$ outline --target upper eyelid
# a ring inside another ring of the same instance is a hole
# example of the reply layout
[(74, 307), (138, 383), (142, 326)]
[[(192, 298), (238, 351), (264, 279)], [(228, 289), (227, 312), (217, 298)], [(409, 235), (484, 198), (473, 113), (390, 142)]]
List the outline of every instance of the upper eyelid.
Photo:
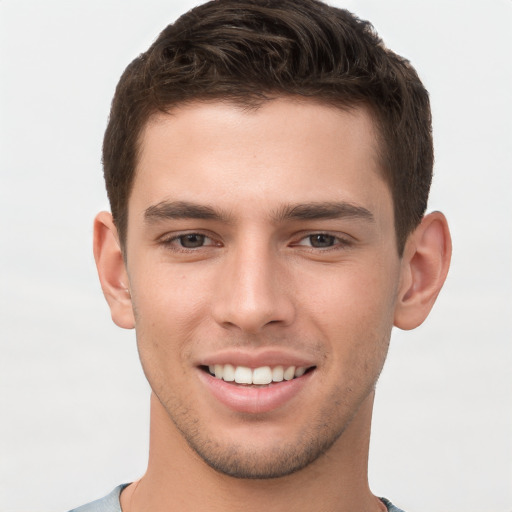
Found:
[[(163, 234), (156, 239), (157, 243), (167, 243), (178, 240), (180, 238), (189, 235), (197, 234), (209, 239), (214, 242), (221, 243), (225, 243), (220, 236), (207, 230), (195, 229), (191, 229)], [(356, 241), (355, 238), (345, 233), (335, 232), (327, 230), (309, 230), (296, 233), (290, 237), (292, 245), (306, 239), (311, 236), (320, 235), (332, 236), (339, 242), (348, 244)]]
[(157, 237), (157, 241), (161, 242), (170, 241), (176, 240), (182, 237), (189, 235), (199, 235), (203, 236), (212, 240), (217, 240), (220, 238), (207, 230), (202, 230), (192, 229), (188, 230), (166, 233)]
[(312, 236), (318, 235), (322, 235), (331, 236), (339, 240), (345, 241), (347, 242), (356, 240), (353, 236), (343, 233), (333, 231), (325, 230), (313, 230), (311, 231), (307, 231), (301, 232), (296, 234), (294, 238), (298, 241), (305, 239)]
[[(208, 250), (219, 246), (219, 242), (214, 238), (204, 233), (197, 230), (192, 230), (187, 232), (169, 233), (162, 235), (155, 240), (156, 245), (166, 250), (169, 250), (180, 253), (191, 253), (203, 250)], [(187, 247), (179, 242), (180, 238), (188, 236), (186, 235), (198, 235), (203, 236), (209, 241), (196, 247)]]
[[(213, 248), (219, 247), (223, 244), (220, 243), (214, 238), (196, 230), (183, 233), (170, 234), (161, 236), (156, 242), (159, 246), (167, 251), (186, 254), (201, 253), (201, 251), (207, 251)], [(203, 236), (208, 242), (195, 247), (187, 247), (180, 242), (180, 238), (188, 236), (189, 235), (196, 235)]]
[[(296, 238), (295, 241), (290, 244), (290, 247), (300, 248), (302, 250), (317, 253), (317, 252), (326, 253), (334, 251), (338, 251), (347, 250), (353, 247), (356, 242), (354, 238), (348, 235), (330, 233), (326, 231), (313, 231), (315, 232), (310, 232), (305, 235)], [(322, 247), (315, 247), (311, 242), (307, 243), (307, 239), (316, 235), (321, 235), (332, 236), (334, 239), (334, 244)]]

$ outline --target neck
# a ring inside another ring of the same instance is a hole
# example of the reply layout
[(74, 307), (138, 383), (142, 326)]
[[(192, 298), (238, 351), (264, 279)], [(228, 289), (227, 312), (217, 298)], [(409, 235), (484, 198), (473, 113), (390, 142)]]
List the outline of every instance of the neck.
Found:
[(265, 510), (269, 512), (275, 512), (289, 509), (301, 512), (346, 512), (355, 510), (373, 512), (384, 510), (383, 504), (372, 495), (369, 489), (367, 477), (368, 454), (373, 397), (373, 392), (363, 403), (348, 426), (327, 452), (305, 468), (285, 477), (264, 480), (235, 478), (219, 473), (211, 468), (190, 448), (172, 422), (156, 397), (152, 395), (151, 408), (150, 454), (147, 472), (138, 482), (129, 486), (121, 495), (122, 512), (167, 511), (190, 512), (200, 510), (231, 512), (243, 510), (249, 512)]

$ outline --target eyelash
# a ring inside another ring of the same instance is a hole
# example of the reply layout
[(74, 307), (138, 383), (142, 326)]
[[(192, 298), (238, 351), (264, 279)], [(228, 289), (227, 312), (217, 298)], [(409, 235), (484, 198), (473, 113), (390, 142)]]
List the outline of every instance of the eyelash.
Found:
[[(221, 243), (216, 241), (211, 237), (203, 233), (199, 232), (189, 232), (185, 233), (181, 233), (173, 236), (169, 238), (162, 238), (160, 244), (171, 249), (177, 252), (183, 252), (188, 253), (195, 252), (199, 249), (202, 249), (206, 247), (217, 247), (221, 245)], [(213, 243), (206, 245), (201, 245), (197, 247), (189, 248), (185, 247), (181, 244), (179, 244), (179, 241), (191, 236), (202, 237), (203, 239), (207, 239), (213, 242)]]
[[(346, 249), (352, 245), (352, 241), (347, 237), (345, 237), (327, 232), (312, 232), (314, 233), (309, 233), (302, 237), (296, 242), (292, 245), (305, 247), (309, 250), (326, 252), (329, 251)], [(306, 245), (301, 242), (309, 240), (311, 244), (312, 237), (322, 237), (320, 236), (327, 237), (332, 239), (333, 244), (325, 247), (315, 247), (312, 245)]]
[[(327, 232), (322, 232), (312, 232), (302, 235), (297, 241), (290, 244), (293, 247), (301, 247), (305, 250), (317, 253), (318, 252), (340, 251), (350, 247), (354, 244), (349, 238)], [(222, 246), (222, 243), (217, 241), (212, 237), (204, 233), (198, 232), (188, 232), (176, 234), (169, 238), (162, 238), (160, 242), (161, 245), (176, 252), (187, 253), (192, 253), (196, 252), (200, 249)], [(196, 247), (184, 247), (182, 241), (187, 237), (195, 237), (201, 237), (204, 240), (208, 240), (212, 243), (205, 245), (203, 244)], [(332, 244), (324, 247), (314, 247), (311, 243), (312, 237), (325, 237), (332, 238)], [(309, 239), (310, 244), (304, 243)]]

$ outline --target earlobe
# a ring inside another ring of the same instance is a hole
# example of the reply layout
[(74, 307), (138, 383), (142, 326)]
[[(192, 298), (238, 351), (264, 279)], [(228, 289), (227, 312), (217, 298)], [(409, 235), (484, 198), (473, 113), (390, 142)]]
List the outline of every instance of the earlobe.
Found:
[(395, 310), (394, 325), (405, 330), (412, 329), (420, 325), (427, 317), (445, 281), (448, 272), (451, 256), (451, 239), (447, 222), (443, 214), (438, 211), (425, 216), (416, 230), (410, 235), (406, 244), (402, 261), (401, 282)]
[(135, 323), (129, 285), (129, 280), (115, 225), (111, 214), (107, 212), (100, 212), (96, 217), (94, 223), (94, 238), (93, 247), (95, 260), (102, 289), (111, 311), (112, 320), (120, 327), (128, 329), (134, 328)]

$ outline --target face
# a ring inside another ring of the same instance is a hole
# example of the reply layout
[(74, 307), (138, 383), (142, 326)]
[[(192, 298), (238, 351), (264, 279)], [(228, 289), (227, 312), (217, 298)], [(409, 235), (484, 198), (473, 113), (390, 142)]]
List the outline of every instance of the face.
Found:
[(197, 103), (152, 118), (143, 134), (140, 159), (129, 204), (126, 261), (140, 356), (144, 371), (170, 425), (206, 463), (220, 472), (239, 477), (266, 478), (290, 474), (316, 460), (325, 450), (341, 442), (346, 427), (371, 395), (386, 356), (400, 278), (400, 260), (397, 253), (391, 194), (379, 170), (373, 124), (366, 110), (343, 111), (311, 102), (281, 98), (249, 111), (225, 102)]

